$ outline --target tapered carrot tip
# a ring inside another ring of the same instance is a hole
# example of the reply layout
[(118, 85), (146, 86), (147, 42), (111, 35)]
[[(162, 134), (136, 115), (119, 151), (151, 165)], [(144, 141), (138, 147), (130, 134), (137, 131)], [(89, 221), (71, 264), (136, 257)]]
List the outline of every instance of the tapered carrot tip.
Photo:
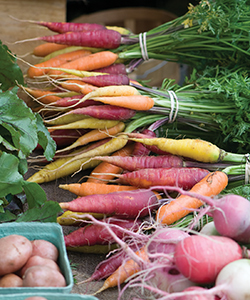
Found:
[(60, 207), (63, 209), (68, 209), (69, 207), (67, 206), (69, 206), (67, 202), (61, 202), (63, 203), (59, 203)]
[(94, 293), (91, 295), (95, 296), (95, 295), (100, 293), (105, 290), (109, 288), (109, 285), (106, 283), (105, 285), (105, 281), (103, 285), (99, 290), (98, 290)]
[(66, 184), (63, 185), (62, 183), (60, 186), (59, 184), (59, 188), (66, 190), (69, 190), (69, 186)]

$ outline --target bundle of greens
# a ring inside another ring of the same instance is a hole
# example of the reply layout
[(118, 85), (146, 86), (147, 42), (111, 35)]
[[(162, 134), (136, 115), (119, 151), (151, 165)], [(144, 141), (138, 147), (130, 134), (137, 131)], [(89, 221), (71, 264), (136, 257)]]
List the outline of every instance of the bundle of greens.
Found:
[[(52, 160), (55, 153), (56, 146), (47, 129), (44, 125), (41, 117), (38, 113), (33, 113), (23, 100), (18, 97), (18, 84), (23, 84), (23, 74), (16, 62), (16, 58), (7, 47), (0, 42), (0, 80), (1, 84), (0, 97), (0, 196), (0, 222), (15, 221), (30, 221), (34, 220), (47, 221), (56, 221), (57, 212), (61, 210), (58, 204), (51, 201), (47, 201), (46, 195), (42, 188), (37, 184), (25, 181), (24, 176), (28, 169), (27, 158), (36, 147), (38, 143), (44, 148), (44, 154), (48, 160)], [(24, 209), (26, 203), (28, 208)]]
[[(181, 86), (177, 84), (173, 84), (173, 80), (167, 79), (164, 80), (161, 88), (151, 88), (145, 85), (134, 85), (144, 94), (148, 95), (154, 99), (155, 103), (154, 107), (150, 111), (151, 115), (142, 112), (137, 114), (132, 122), (128, 125), (127, 130), (132, 131), (140, 126), (144, 126), (164, 118), (169, 118), (169, 122), (165, 122), (160, 129), (161, 131), (160, 136), (165, 131), (170, 136), (174, 132), (179, 136), (196, 136), (210, 141), (222, 148), (235, 153), (249, 153), (250, 149), (250, 79), (245, 70), (239, 69), (233, 72), (228, 68), (216, 66), (204, 68), (203, 75), (199, 75), (195, 69), (187, 82)], [(172, 118), (169, 117), (172, 112)]]
[[(250, 0), (201, 0), (197, 6), (190, 5), (187, 13), (171, 21), (157, 27), (147, 32), (145, 40), (145, 34), (141, 35), (141, 42), (134, 43), (131, 45), (123, 45), (114, 51), (120, 52), (118, 57), (130, 61), (134, 59), (150, 58), (187, 64), (201, 71), (208, 65), (218, 65), (232, 67), (236, 65), (243, 65), (248, 66), (250, 63), (249, 40), (250, 25), (249, 21), (250, 15)], [(139, 40), (138, 34), (133, 37)]]

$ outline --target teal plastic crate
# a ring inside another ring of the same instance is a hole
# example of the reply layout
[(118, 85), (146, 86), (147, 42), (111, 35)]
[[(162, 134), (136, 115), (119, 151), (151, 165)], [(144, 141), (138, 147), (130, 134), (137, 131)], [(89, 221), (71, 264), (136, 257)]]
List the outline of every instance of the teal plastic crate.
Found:
[(29, 297), (34, 296), (41, 296), (47, 299), (48, 300), (97, 300), (99, 299), (95, 297), (90, 295), (70, 294), (52, 293), (41, 293), (37, 294), (31, 293), (26, 293), (24, 294), (20, 294), (4, 295), (0, 295), (0, 300), (5, 300), (3, 299), (10, 300), (24, 300)]
[(0, 224), (0, 238), (6, 236), (13, 234), (16, 234), (24, 236), (30, 240), (39, 239), (47, 240), (52, 243), (57, 247), (59, 251), (59, 255), (58, 262), (60, 269), (66, 280), (66, 287), (26, 287), (4, 288), (0, 288), (0, 295), (3, 294), (35, 293), (33, 294), (42, 293), (67, 293), (67, 294), (71, 292), (74, 284), (72, 271), (70, 265), (68, 258), (63, 235), (62, 228), (59, 224), (55, 223), (28, 222), (27, 222), (15, 222), (11, 223), (6, 223)]

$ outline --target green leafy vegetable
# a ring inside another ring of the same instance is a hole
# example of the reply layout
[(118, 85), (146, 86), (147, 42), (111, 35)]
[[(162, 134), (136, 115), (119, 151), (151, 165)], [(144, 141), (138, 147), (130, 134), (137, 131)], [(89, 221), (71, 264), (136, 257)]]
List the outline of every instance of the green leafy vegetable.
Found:
[(23, 176), (28, 171), (27, 158), (39, 143), (43, 147), (45, 156), (47, 160), (52, 160), (56, 149), (56, 145), (43, 123), (41, 116), (37, 113), (33, 113), (24, 101), (18, 97), (18, 85), (24, 84), (23, 75), (21, 70), (17, 64), (15, 56), (10, 51), (7, 47), (0, 42), (0, 81), (1, 85), (0, 96), (0, 189), (0, 222), (23, 221), (31, 221), (56, 222), (57, 213), (62, 210), (57, 202), (48, 201), (45, 192), (38, 184), (25, 181)]

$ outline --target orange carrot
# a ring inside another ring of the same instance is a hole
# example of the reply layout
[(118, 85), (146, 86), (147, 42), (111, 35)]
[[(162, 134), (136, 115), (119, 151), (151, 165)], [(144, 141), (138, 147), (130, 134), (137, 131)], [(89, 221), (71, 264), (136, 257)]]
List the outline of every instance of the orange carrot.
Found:
[[(125, 261), (116, 271), (105, 280), (103, 285), (94, 295), (103, 291), (109, 288), (117, 286), (120, 284), (124, 283), (129, 277), (137, 273), (142, 269), (140, 265), (132, 259), (128, 259), (130, 260)], [(149, 259), (147, 253), (144, 248), (141, 248), (141, 249), (135, 252), (135, 254), (145, 262), (149, 262)]]
[[(179, 220), (194, 210), (197, 209), (204, 204), (202, 201), (197, 198), (185, 195), (180, 195), (175, 199), (168, 204), (163, 205), (158, 209), (157, 216), (157, 220), (159, 223), (169, 225)], [(208, 174), (191, 188), (190, 192), (196, 193), (204, 196), (208, 196), (212, 197), (217, 195), (223, 190), (224, 190), (228, 183), (228, 176), (224, 172), (220, 171), (216, 171)]]
[[(59, 67), (66, 69), (73, 69), (78, 70), (89, 71), (100, 68), (106, 67), (114, 63), (118, 58), (118, 54), (114, 53), (110, 51), (99, 51), (101, 52), (94, 53), (89, 55), (85, 57), (79, 58), (77, 59), (62, 65)], [(64, 73), (58, 70), (52, 70), (47, 74), (52, 75), (57, 75), (62, 73)]]
[[(80, 146), (83, 146), (89, 143), (107, 138), (109, 136), (113, 136), (120, 132), (125, 128), (125, 124), (122, 122), (120, 122), (114, 126), (110, 128), (106, 128), (105, 130), (95, 129), (92, 130), (83, 135), (76, 140), (76, 141), (66, 148), (60, 150), (60, 152), (63, 151), (67, 151), (76, 148)], [(58, 150), (57, 153), (59, 152)]]
[[(109, 175), (104, 173), (116, 174), (120, 174), (121, 173), (123, 169), (112, 164), (104, 162), (101, 162), (100, 164), (95, 167), (91, 173), (89, 179), (88, 177), (87, 182), (101, 183), (104, 184), (108, 183), (108, 181), (101, 181), (104, 180), (109, 180), (113, 179), (115, 175)], [(114, 155), (127, 156), (132, 154), (133, 153), (134, 145), (133, 143), (129, 143), (121, 149), (113, 153), (112, 156)]]
[(97, 193), (100, 194), (107, 194), (113, 192), (124, 191), (135, 190), (136, 188), (137, 187), (121, 185), (104, 184), (92, 182), (84, 182), (82, 183), (62, 184), (59, 187), (72, 193), (78, 196), (82, 196), (93, 195)]
[(27, 73), (28, 77), (32, 78), (36, 77), (41, 76), (49, 72), (51, 67), (58, 67), (63, 64), (67, 63), (71, 61), (91, 54), (91, 51), (83, 50), (78, 50), (58, 55), (57, 56), (43, 62), (36, 64), (28, 69)]
[(121, 96), (101, 97), (94, 97), (91, 99), (98, 101), (100, 101), (106, 104), (114, 105), (139, 111), (145, 111), (150, 109), (154, 106), (154, 102), (153, 98), (143, 95), (136, 95), (132, 96)]
[(33, 100), (36, 100), (41, 103), (45, 104), (49, 104), (56, 101), (62, 99), (58, 96), (56, 96), (54, 92), (40, 89), (33, 89), (26, 87), (22, 86), (22, 87), (28, 94), (34, 98), (36, 98)]
[(68, 45), (64, 45), (55, 43), (51, 43), (47, 42), (49, 43), (44, 43), (37, 46), (33, 49), (33, 53), (35, 56), (44, 57), (53, 52), (56, 51), (69, 47)]

